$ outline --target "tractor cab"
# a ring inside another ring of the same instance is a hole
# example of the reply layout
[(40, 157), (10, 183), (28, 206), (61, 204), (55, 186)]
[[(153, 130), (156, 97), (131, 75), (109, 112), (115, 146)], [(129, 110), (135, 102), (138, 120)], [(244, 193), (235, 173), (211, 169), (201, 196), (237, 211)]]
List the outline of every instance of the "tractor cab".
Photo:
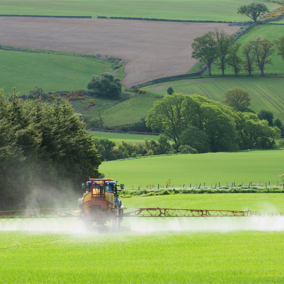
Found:
[[(117, 182), (112, 179), (103, 179), (89, 178), (84, 187), (85, 191), (82, 198), (77, 201), (81, 210), (81, 218), (96, 221), (98, 218), (102, 223), (102, 220), (106, 220), (123, 214), (123, 207), (120, 199), (118, 193)], [(123, 185), (120, 186), (123, 188)]]

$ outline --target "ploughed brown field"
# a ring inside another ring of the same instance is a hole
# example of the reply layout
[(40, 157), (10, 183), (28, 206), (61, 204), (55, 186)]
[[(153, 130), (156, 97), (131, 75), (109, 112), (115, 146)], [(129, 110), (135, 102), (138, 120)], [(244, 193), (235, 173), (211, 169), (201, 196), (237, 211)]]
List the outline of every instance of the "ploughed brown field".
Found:
[(124, 70), (126, 75), (122, 82), (126, 87), (142, 83), (158, 78), (186, 73), (191, 69), (197, 60), (191, 58), (192, 49), (191, 44), (194, 38), (201, 36), (209, 31), (222, 30), (229, 34), (232, 34), (238, 31), (240, 27), (230, 26), (220, 23), (190, 23), (120, 20), (98, 19), (74, 19), (40, 18), (0, 17), (0, 43), (4, 45), (8, 45), (38, 49), (43, 49), (76, 53), (83, 54), (94, 54), (109, 55), (123, 59), (128, 61)]

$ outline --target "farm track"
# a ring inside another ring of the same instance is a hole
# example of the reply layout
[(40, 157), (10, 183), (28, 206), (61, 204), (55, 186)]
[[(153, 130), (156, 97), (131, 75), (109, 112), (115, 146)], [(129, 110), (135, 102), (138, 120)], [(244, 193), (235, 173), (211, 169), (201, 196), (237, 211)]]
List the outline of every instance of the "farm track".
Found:
[(37, 49), (51, 50), (83, 54), (95, 54), (110, 55), (128, 61), (124, 69), (126, 75), (122, 82), (126, 87), (142, 83), (158, 78), (181, 74), (185, 73), (192, 68), (196, 61), (190, 57), (192, 52), (191, 45), (193, 39), (215, 29), (224, 30), (227, 34), (232, 34), (238, 31), (240, 27), (230, 26), (228, 24), (216, 23), (188, 23), (166, 22), (135, 21), (119, 20), (96, 19), (77, 19), (0, 17), (0, 26), (1, 44)]

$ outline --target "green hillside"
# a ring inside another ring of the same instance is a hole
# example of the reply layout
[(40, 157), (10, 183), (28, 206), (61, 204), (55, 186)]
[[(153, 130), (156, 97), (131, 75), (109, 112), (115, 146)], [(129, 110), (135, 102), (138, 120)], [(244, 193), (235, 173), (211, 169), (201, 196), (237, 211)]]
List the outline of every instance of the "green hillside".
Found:
[[(0, 88), (4, 88), (6, 96), (7, 95), (13, 92), (13, 87), (16, 87), (16, 91), (22, 94), (27, 93), (36, 86), (43, 88), (44, 92), (63, 91), (70, 91), (78, 89), (82, 89), (86, 90), (87, 83), (90, 81), (92, 75), (101, 73), (105, 71), (112, 71), (110, 63), (95, 58), (85, 57), (65, 53), (61, 55), (60, 53), (53, 52), (39, 53), (15, 51), (0, 50), (0, 56), (1, 60), (0, 71)], [(118, 76), (121, 76), (120, 72)]]
[(136, 187), (140, 186), (145, 187), (150, 184), (165, 186), (168, 180), (171, 179), (172, 184), (176, 186), (186, 186), (205, 183), (209, 186), (220, 182), (221, 185), (230, 184), (234, 182), (237, 184), (253, 182), (254, 183), (266, 183), (277, 184), (278, 176), (284, 169), (283, 162), (284, 154), (284, 150), (271, 150), (269, 151), (256, 151), (232, 153), (223, 153), (191, 154), (164, 156), (156, 156), (134, 159), (105, 162), (100, 166), (100, 171), (104, 173), (107, 177), (112, 177), (129, 187)]
[(99, 112), (104, 120), (104, 126), (117, 126), (121, 125), (130, 124), (138, 121), (142, 118), (146, 116), (149, 109), (152, 108), (154, 102), (162, 97), (158, 95), (148, 94), (136, 94), (130, 98), (126, 100), (118, 100), (95, 97), (96, 105), (97, 106), (89, 108), (85, 108), (87, 102), (91, 97), (86, 96), (84, 101), (73, 101), (72, 104), (74, 108), (77, 112), (90, 117), (98, 117)]
[[(248, 4), (255, 1), (247, 0), (242, 0), (238, 1), (232, 0), (216, 0), (218, 1), (206, 0), (201, 1), (195, 0), (191, 0), (187, 1), (183, 0), (121, 0), (74, 0), (70, 1), (58, 0), (46, 0), (42, 1), (38, 0), (3, 0), (1, 3), (1, 14), (36, 15), (67, 15), (90, 16), (97, 17), (97, 15), (102, 16), (139, 17), (156, 18), (191, 20), (206, 20), (239, 21), (247, 21), (247, 18), (237, 14), (237, 7)], [(279, 5), (267, 2), (266, 3), (270, 10), (274, 9)]]
[(239, 87), (248, 91), (251, 97), (251, 107), (256, 113), (263, 109), (268, 110), (273, 112), (275, 117), (284, 121), (284, 97), (283, 95), (284, 81), (282, 77), (246, 77), (241, 77), (229, 76), (227, 77), (220, 77), (193, 79), (174, 81), (152, 85), (142, 88), (161, 95), (166, 94), (166, 91), (169, 86), (173, 87), (173, 88), (176, 93), (189, 94), (197, 94), (205, 96), (211, 99), (223, 102), (224, 99), (223, 94), (228, 89)]

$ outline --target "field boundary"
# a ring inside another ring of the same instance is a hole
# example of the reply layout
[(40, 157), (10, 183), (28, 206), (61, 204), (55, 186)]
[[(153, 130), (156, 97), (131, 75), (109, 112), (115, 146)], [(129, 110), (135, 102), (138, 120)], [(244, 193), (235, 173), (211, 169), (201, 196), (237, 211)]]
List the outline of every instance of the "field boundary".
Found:
[(153, 21), (161, 21), (178, 22), (189, 22), (206, 23), (235, 23), (231, 21), (213, 21), (207, 20), (209, 21), (203, 20), (185, 20), (167, 19), (152, 18), (148, 18), (130, 17), (111, 17), (101, 16), (97, 16), (97, 19), (114, 19), (131, 20), (136, 20)]
[(0, 14), (0, 17), (34, 17), (51, 18), (92, 18), (92, 16), (61, 16), (45, 15), (12, 15), (4, 14)]

